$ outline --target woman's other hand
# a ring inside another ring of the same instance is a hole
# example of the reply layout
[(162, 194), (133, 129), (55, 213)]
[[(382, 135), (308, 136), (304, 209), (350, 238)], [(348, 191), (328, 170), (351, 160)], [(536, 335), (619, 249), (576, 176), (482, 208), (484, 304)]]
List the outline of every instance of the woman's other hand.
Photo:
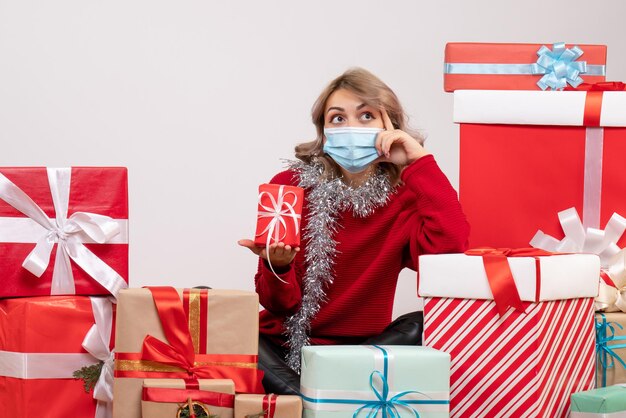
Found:
[(405, 166), (424, 156), (429, 154), (418, 141), (407, 133), (399, 129), (395, 129), (384, 107), (381, 112), (385, 130), (380, 132), (377, 136), (375, 146), (378, 152), (381, 156), (377, 161), (391, 162), (401, 166)]
[(252, 240), (246, 239), (238, 240), (238, 244), (249, 249), (258, 256), (266, 260), (274, 267), (284, 267), (290, 264), (300, 250), (300, 247), (293, 247), (289, 245), (286, 245), (282, 242), (274, 243), (269, 246), (269, 255), (267, 252), (265, 246), (257, 246)]

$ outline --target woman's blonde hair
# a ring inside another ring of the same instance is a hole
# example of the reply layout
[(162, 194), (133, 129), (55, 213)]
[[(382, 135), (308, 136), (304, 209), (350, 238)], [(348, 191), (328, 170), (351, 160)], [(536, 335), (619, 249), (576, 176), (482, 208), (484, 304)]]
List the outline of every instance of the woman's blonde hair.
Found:
[[(297, 145), (295, 149), (295, 157), (307, 163), (314, 161), (320, 161), (324, 166), (323, 177), (328, 178), (334, 178), (342, 175), (339, 166), (331, 157), (324, 153), (323, 146), (326, 103), (329, 97), (336, 91), (340, 89), (345, 89), (356, 95), (368, 105), (377, 108), (385, 108), (395, 129), (403, 130), (423, 144), (425, 137), (408, 126), (408, 118), (394, 92), (383, 82), (377, 77), (365, 69), (359, 68), (351, 68), (331, 82), (322, 92), (312, 107), (312, 120), (316, 127), (317, 135), (315, 140)], [(378, 164), (388, 175), (392, 184), (398, 184), (402, 167), (389, 162), (382, 162)]]

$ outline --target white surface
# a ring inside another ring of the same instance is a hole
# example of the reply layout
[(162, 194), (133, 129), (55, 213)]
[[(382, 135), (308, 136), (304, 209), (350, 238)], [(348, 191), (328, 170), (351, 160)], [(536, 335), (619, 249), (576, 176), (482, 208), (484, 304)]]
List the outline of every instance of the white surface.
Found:
[[(446, 42), (514, 42), (549, 43), (561, 41), (608, 45), (607, 79), (626, 80), (625, 1), (608, 0), (596, 5), (587, 2), (556, 0), (546, 9), (545, 1), (495, 2), (487, 0), (437, 2), (407, 1), (383, 3), (372, 0), (298, 2), (284, 1), (189, 1), (0, 0), (0, 165), (120, 165), (129, 166), (130, 188), (131, 286), (172, 284), (179, 287), (201, 284), (227, 288), (252, 289), (257, 259), (235, 242), (254, 233), (257, 187), (282, 168), (281, 158), (292, 158), (294, 145), (316, 136), (309, 117), (312, 104), (326, 84), (348, 67), (358, 65), (373, 71), (395, 90), (410, 115), (412, 125), (428, 132), (427, 146), (455, 187), (458, 183), (458, 127), (452, 123), (452, 95), (443, 92), (443, 55)], [(401, 274), (395, 315), (417, 308), (414, 271)], [(594, 6), (609, 11), (598, 18), (589, 17)]]
[[(578, 91), (496, 91), (456, 90), (454, 94), (454, 103), (453, 120), (457, 123), (521, 124), (528, 125), (560, 125), (583, 126), (586, 92)], [(626, 127), (626, 92), (607, 91), (603, 93), (600, 125), (606, 127)]]
[[(462, 254), (447, 254), (445, 255), (428, 255), (419, 257), (419, 269), (420, 273), (419, 294), (423, 297), (441, 297), (475, 299), (494, 299), (488, 282), (482, 257)], [(556, 256), (540, 257), (541, 280), (539, 301), (555, 300), (597, 296), (600, 267), (600, 261), (596, 255), (586, 254), (573, 254)], [(508, 261), (520, 298), (524, 301), (535, 301), (537, 277), (535, 259), (531, 257), (510, 257)]]

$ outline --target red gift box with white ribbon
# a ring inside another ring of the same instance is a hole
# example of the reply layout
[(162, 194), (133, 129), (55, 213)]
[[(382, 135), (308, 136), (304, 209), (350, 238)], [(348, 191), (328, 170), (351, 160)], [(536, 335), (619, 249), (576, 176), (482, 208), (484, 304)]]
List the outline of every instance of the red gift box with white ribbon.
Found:
[[(8, 417), (45, 416), (52, 418), (63, 418), (73, 416), (101, 418), (110, 418), (112, 409), (113, 359), (112, 348), (113, 336), (114, 306), (108, 298), (98, 297), (72, 296), (60, 296), (32, 297), (0, 299), (0, 380), (0, 394), (1, 416)], [(84, 381), (74, 378), (73, 373), (85, 367), (93, 367), (102, 361), (102, 368), (99, 375), (93, 374), (97, 380), (91, 393), (85, 392)]]
[(24, 167), (20, 168), (0, 168), (0, 275), (2, 282), (0, 297), (30, 296), (55, 294), (116, 295), (120, 289), (127, 287), (128, 277), (128, 215), (127, 168), (105, 167), (82, 167), (62, 168)]
[(261, 246), (268, 246), (272, 244), (281, 242), (287, 245), (296, 246), (300, 245), (300, 229), (302, 208), (304, 197), (304, 192), (302, 188), (293, 186), (272, 184), (263, 184), (259, 186), (258, 205), (258, 214), (255, 238), (254, 243)]
[[(460, 124), (460, 170), (459, 195), (465, 213), (471, 226), (470, 246), (513, 247), (527, 247), (539, 229), (558, 240), (566, 234), (557, 214), (572, 207), (582, 217), (582, 228), (611, 229), (599, 241), (614, 254), (626, 243), (626, 236), (621, 234), (626, 223), (626, 183), (623, 160), (626, 152), (626, 92), (622, 83), (608, 83), (609, 91), (565, 91), (561, 92), (464, 90), (454, 92), (454, 121)], [(579, 238), (574, 247), (595, 247), (593, 233)], [(576, 248), (563, 246), (553, 248), (559, 251), (572, 251)]]

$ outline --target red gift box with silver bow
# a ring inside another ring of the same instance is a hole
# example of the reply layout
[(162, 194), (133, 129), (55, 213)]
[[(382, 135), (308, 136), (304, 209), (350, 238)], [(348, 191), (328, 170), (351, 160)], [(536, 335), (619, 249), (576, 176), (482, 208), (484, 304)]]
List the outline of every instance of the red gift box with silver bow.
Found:
[(25, 167), (21, 168), (0, 168), (0, 275), (2, 282), (0, 297), (31, 296), (56, 294), (115, 295), (122, 288), (128, 287), (128, 217), (127, 168), (81, 167), (63, 168)]
[(300, 229), (302, 209), (304, 197), (304, 192), (302, 188), (293, 186), (270, 184), (263, 184), (259, 186), (258, 205), (258, 214), (255, 238), (254, 243), (260, 246), (268, 246), (272, 244), (281, 242), (287, 245), (296, 246), (300, 246)]
[[(43, 416), (51, 418), (82, 417), (110, 418), (112, 409), (113, 360), (112, 354), (114, 307), (109, 298), (77, 296), (58, 296), (34, 297), (0, 299), (0, 417), (26, 417)], [(82, 381), (73, 377), (74, 372), (88, 366), (97, 380), (91, 393), (86, 392)], [(100, 362), (104, 363), (100, 375), (94, 367)]]

